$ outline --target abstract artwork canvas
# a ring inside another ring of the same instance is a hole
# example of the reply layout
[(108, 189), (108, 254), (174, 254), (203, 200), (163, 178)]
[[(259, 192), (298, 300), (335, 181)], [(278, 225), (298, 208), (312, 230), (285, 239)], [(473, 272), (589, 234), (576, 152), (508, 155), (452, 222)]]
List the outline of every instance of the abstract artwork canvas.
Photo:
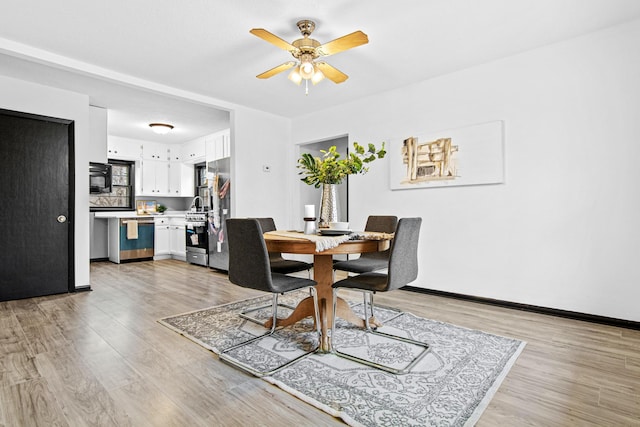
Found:
[(392, 190), (410, 189), (434, 187), (495, 184), (504, 182), (504, 128), (502, 120), (436, 132), (428, 132), (412, 135), (407, 135), (390, 139), (388, 149), (390, 161), (390, 186)]

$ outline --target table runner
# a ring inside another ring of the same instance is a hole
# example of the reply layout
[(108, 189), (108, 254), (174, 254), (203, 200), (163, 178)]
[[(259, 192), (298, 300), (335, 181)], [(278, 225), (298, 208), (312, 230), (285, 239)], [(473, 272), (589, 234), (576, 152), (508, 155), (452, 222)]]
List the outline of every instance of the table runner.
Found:
[(333, 236), (324, 236), (316, 234), (307, 235), (300, 231), (292, 231), (276, 230), (264, 233), (269, 235), (307, 240), (316, 243), (316, 252), (321, 252), (336, 247), (349, 240), (387, 240), (393, 238), (393, 234), (379, 232), (359, 231), (347, 235)]
[(277, 230), (264, 233), (266, 234), (276, 236), (307, 240), (315, 243), (316, 247), (316, 252), (321, 252), (336, 247), (350, 239), (350, 235), (333, 236), (309, 235), (295, 231), (281, 231)]

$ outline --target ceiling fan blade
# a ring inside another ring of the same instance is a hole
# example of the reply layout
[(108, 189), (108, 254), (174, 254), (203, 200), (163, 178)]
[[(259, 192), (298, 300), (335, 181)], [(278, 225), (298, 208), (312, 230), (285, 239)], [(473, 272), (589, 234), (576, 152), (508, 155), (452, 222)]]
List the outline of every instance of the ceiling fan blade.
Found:
[(316, 62), (315, 66), (316, 65), (325, 76), (327, 78), (337, 84), (346, 81), (349, 77), (334, 67), (330, 65), (325, 62)]
[(368, 43), (368, 36), (360, 30), (336, 39), (322, 45), (316, 48), (316, 52), (321, 56), (326, 56), (338, 53), (364, 44)]
[(297, 63), (294, 61), (289, 61), (273, 68), (258, 75), (255, 77), (262, 79), (266, 79), (271, 77), (279, 73), (287, 70), (293, 67)]
[(264, 29), (258, 28), (250, 29), (250, 33), (282, 49), (291, 52), (298, 50), (293, 45), (270, 32)]

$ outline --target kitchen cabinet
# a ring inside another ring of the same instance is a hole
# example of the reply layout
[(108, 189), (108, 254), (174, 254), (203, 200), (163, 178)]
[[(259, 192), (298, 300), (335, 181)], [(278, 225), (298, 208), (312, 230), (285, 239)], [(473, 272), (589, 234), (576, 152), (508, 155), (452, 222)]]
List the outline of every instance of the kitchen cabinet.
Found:
[(169, 191), (171, 196), (180, 197), (194, 197), (195, 193), (194, 182), (194, 165), (175, 161), (171, 161), (169, 164)]
[(163, 259), (170, 258), (171, 254), (171, 239), (170, 218), (160, 218), (156, 217), (154, 220), (155, 224), (154, 247), (154, 259)]
[(205, 137), (206, 155), (207, 161), (213, 161), (229, 157), (231, 156), (230, 149), (230, 130), (226, 130), (212, 134)]
[(201, 137), (194, 140), (187, 142), (182, 145), (182, 157), (184, 162), (189, 163), (197, 163), (205, 161), (206, 157), (205, 137)]
[(186, 261), (186, 243), (185, 226), (185, 222), (184, 218), (170, 218), (170, 242), (171, 254), (172, 258), (178, 259)]
[(181, 145), (171, 145), (169, 149), (169, 161), (174, 162), (182, 162), (183, 160), (183, 151)]
[(89, 161), (97, 163), (107, 163), (107, 154), (108, 150), (107, 137), (107, 109), (91, 106), (89, 108), (89, 129), (90, 133), (89, 144)]
[(155, 225), (154, 259), (164, 259), (173, 258), (186, 261), (185, 221), (183, 217), (154, 217)]
[(158, 160), (169, 161), (170, 157), (170, 150), (168, 145), (159, 143), (151, 142), (143, 142), (142, 147), (142, 159), (153, 160)]
[(141, 158), (142, 150), (142, 145), (140, 141), (132, 140), (125, 138), (108, 135), (107, 138), (107, 156), (109, 159), (128, 160), (138, 160)]
[(158, 160), (142, 160), (139, 162), (140, 168), (140, 175), (139, 184), (137, 187), (137, 195), (163, 196), (162, 195), (166, 196), (170, 195), (169, 184), (169, 162)]

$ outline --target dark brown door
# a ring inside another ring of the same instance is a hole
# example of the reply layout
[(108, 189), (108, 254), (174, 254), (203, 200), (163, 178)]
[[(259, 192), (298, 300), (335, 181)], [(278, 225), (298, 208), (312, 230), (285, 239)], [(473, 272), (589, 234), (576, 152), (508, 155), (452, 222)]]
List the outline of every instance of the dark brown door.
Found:
[(73, 163), (73, 121), (58, 119), (4, 110), (0, 110), (0, 222), (4, 230), (0, 234), (0, 301), (67, 292), (73, 290)]

